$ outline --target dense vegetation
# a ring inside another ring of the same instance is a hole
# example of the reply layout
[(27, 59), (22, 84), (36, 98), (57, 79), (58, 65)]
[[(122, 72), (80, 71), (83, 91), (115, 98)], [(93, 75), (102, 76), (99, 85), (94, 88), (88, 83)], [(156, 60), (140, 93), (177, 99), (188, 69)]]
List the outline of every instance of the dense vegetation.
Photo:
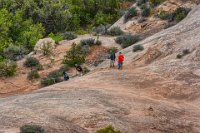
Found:
[[(34, 49), (33, 48), (35, 44), (39, 39), (49, 35), (49, 34), (54, 35), (60, 35), (64, 34), (67, 39), (75, 38), (77, 36), (70, 35), (70, 37), (66, 37), (66, 31), (73, 31), (79, 33), (85, 32), (85, 29), (91, 29), (90, 27), (97, 26), (103, 24), (110, 24), (117, 20), (119, 16), (120, 7), (120, 3), (122, 0), (76, 0), (23, 0), (0, 0), (0, 52), (0, 56), (5, 58), (3, 53), (4, 49), (11, 45), (20, 46), (24, 46), (19, 48), (25, 49), (29, 52)], [(57, 36), (58, 41), (60, 38)]]

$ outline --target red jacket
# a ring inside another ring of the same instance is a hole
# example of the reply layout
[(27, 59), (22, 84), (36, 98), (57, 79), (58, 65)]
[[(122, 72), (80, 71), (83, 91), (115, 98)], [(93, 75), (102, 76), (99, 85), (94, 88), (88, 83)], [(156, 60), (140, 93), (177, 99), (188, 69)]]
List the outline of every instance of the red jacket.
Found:
[(118, 56), (118, 62), (121, 63), (124, 61), (124, 56), (122, 54)]

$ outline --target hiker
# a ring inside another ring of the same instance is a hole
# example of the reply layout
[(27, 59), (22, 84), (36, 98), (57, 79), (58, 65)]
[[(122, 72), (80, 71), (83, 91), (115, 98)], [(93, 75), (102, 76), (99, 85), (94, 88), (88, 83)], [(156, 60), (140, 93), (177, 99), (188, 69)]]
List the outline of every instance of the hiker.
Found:
[(120, 52), (119, 51), (118, 62), (118, 69), (121, 70), (122, 70), (123, 66), (124, 58), (123, 54)]
[(75, 64), (75, 66), (79, 76), (82, 76), (83, 74), (83, 70), (81, 66), (77, 64)]
[(115, 64), (116, 56), (114, 51), (111, 51), (110, 58), (110, 68), (115, 67)]
[(63, 72), (64, 80), (64, 81), (68, 81), (69, 79), (69, 74), (68, 76), (67, 72)]

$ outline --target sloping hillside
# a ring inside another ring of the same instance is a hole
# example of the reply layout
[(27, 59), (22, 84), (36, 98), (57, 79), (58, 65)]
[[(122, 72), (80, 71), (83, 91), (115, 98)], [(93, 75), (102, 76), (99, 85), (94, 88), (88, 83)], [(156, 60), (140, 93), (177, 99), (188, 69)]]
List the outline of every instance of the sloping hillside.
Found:
[[(55, 58), (55, 62), (53, 66), (51, 67), (47, 66), (49, 65), (51, 61), (50, 58), (39, 54), (34, 55), (33, 53), (31, 56), (37, 59), (38, 59), (43, 66), (44, 68), (44, 70), (40, 71), (40, 75), (41, 75), (40, 79), (34, 80), (31, 81), (27, 79), (27, 74), (32, 70), (29, 68), (24, 67), (24, 65), (23, 65), (26, 59), (25, 57), (22, 61), (18, 61), (18, 68), (16, 76), (10, 78), (0, 79), (0, 96), (5, 96), (10, 95), (23, 93), (30, 92), (30, 91), (38, 89), (42, 87), (40, 84), (41, 79), (45, 77), (47, 75), (54, 70), (55, 70), (62, 66), (63, 64), (62, 62), (66, 53), (71, 47), (73, 43), (78, 43), (82, 40), (90, 38), (92, 38), (96, 39), (96, 36), (90, 35), (84, 35), (80, 36), (76, 39), (70, 41), (64, 40), (60, 42), (60, 46), (59, 44), (54, 51)], [(116, 44), (113, 38), (113, 37), (106, 36), (102, 36), (98, 39), (100, 39), (102, 43), (102, 47), (108, 48), (112, 47), (116, 47), (119, 49), (121, 49), (120, 45)], [(73, 76), (73, 72), (69, 74), (71, 75), (69, 76)], [(30, 56), (29, 54), (28, 58)], [(98, 53), (93, 53), (96, 54)]]
[[(173, 13), (177, 8), (182, 7), (190, 9), (194, 8), (198, 3), (197, 1), (185, 0), (166, 0), (158, 6), (154, 7), (151, 7), (151, 12), (149, 16), (147, 17), (142, 16), (142, 7), (139, 7), (136, 2), (132, 7), (135, 7), (138, 11), (138, 15), (130, 19), (129, 21), (125, 22), (125, 16), (123, 16), (112, 26), (115, 27), (115, 26), (119, 27), (125, 31), (125, 32), (133, 34), (137, 34), (145, 38), (155, 34), (156, 33), (173, 25), (177, 23), (169, 22), (167, 20), (159, 18), (158, 15), (159, 13), (164, 12), (169, 13)], [(147, 6), (148, 8), (149, 4), (147, 1)]]
[[(199, 82), (200, 76), (199, 49), (200, 23), (200, 5), (191, 12), (188, 17), (177, 25), (156, 34), (138, 43), (144, 46), (145, 50), (141, 52), (133, 53), (132, 46), (123, 50), (125, 57), (125, 66), (124, 70), (120, 71), (113, 69), (108, 69), (109, 61), (103, 62), (97, 69), (85, 76), (76, 78), (66, 82), (38, 90), (26, 95), (14, 96), (0, 99), (0, 132), (11, 131), (15, 131), (21, 126), (26, 123), (33, 123), (38, 124), (45, 128), (46, 132), (73, 133), (93, 133), (98, 129), (106, 126), (110, 124), (124, 132), (137, 133), (191, 133), (196, 133), (200, 132), (200, 107), (199, 90), (200, 86)], [(177, 57), (178, 53), (182, 55), (186, 49), (190, 51), (179, 59)]]

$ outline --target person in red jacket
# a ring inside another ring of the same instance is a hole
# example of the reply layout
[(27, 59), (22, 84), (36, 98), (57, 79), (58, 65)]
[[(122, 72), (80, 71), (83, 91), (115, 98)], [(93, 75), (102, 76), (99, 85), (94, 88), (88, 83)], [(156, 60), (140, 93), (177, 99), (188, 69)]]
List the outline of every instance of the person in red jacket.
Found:
[(124, 58), (123, 54), (120, 52), (119, 51), (118, 62), (118, 69), (121, 70), (122, 70), (123, 66)]

